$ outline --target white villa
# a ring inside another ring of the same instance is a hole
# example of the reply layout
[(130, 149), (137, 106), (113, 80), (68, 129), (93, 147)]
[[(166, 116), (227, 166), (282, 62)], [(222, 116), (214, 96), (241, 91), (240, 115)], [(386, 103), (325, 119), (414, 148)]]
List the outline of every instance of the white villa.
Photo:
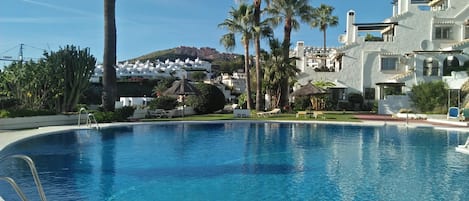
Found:
[(301, 71), (298, 77), (299, 84), (303, 85), (310, 81), (329, 81), (337, 83), (332, 96), (338, 99), (344, 98), (347, 93), (361, 93), (366, 100), (379, 100), (379, 114), (392, 114), (401, 108), (410, 108), (407, 98), (400, 97), (394, 100), (387, 96), (390, 88), (396, 94), (404, 94), (410, 91), (413, 85), (434, 80), (442, 80), (444, 75), (450, 75), (453, 68), (459, 67), (469, 60), (469, 0), (392, 0), (393, 15), (381, 22), (375, 23), (355, 23), (355, 16), (360, 14), (352, 10), (347, 13), (346, 33), (338, 37), (343, 46), (327, 50), (326, 71), (318, 71), (319, 62), (318, 58), (323, 58), (325, 54), (304, 46), (304, 42), (298, 41), (291, 55), (298, 57), (297, 66)]
[[(203, 71), (210, 77), (212, 72), (211, 69), (211, 63), (206, 61), (201, 60), (198, 58), (194, 60), (187, 59), (185, 60), (177, 59), (174, 61), (167, 60), (163, 62), (159, 60), (152, 62), (148, 60), (145, 62), (136, 61), (135, 63), (131, 63), (127, 62), (123, 63), (118, 63), (116, 67), (116, 73), (117, 79), (133, 79), (137, 80), (144, 79), (155, 79), (167, 77), (171, 76), (181, 78), (190, 76), (190, 72), (199, 71)], [(98, 83), (102, 78), (103, 70), (102, 64), (98, 64), (95, 69), (93, 75), (91, 78), (91, 82)]]

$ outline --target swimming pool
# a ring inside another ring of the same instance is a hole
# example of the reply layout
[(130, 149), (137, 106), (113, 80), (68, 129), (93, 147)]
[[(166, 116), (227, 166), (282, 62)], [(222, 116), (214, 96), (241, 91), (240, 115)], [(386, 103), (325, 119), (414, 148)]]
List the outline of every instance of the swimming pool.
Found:
[[(382, 127), (291, 123), (188, 123), (184, 124), (148, 124), (108, 128), (100, 130), (81, 130), (37, 137), (9, 146), (2, 151), (2, 155), (17, 153), (29, 155), (36, 163), (48, 200), (469, 200), (469, 157), (454, 151), (455, 146), (464, 142), (468, 134), (454, 131), (436, 130), (429, 128), (410, 128), (395, 126)], [(29, 171), (22, 162), (9, 162), (0, 165), (0, 176), (9, 175), (21, 184), (31, 200), (38, 200)], [(16, 195), (7, 184), (0, 182), (0, 195), (6, 200), (16, 200)]]

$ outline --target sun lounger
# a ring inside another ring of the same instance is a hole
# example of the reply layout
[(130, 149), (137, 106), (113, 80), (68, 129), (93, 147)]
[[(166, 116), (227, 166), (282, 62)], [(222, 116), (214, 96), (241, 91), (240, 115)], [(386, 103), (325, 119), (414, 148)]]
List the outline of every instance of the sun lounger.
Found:
[(157, 109), (153, 110), (149, 110), (148, 113), (150, 117), (154, 117), (159, 118), (167, 117), (171, 118), (172, 116), (170, 111), (167, 111), (163, 109)]
[(280, 109), (276, 108), (270, 111), (264, 112), (260, 112), (256, 113), (258, 117), (265, 117), (279, 114), (281, 111)]
[(321, 111), (314, 111), (313, 113), (313, 117), (316, 119), (321, 116), (322, 116), (323, 119), (325, 119), (324, 113)]
[(447, 119), (458, 118), (459, 118), (459, 108), (457, 107), (451, 107), (449, 109), (448, 108)]

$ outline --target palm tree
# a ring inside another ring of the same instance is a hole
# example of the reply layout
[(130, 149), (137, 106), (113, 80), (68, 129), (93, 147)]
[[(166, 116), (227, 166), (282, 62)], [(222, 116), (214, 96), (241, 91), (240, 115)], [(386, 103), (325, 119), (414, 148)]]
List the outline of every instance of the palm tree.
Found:
[[(309, 0), (271, 0), (271, 1), (267, 9), (267, 11), (272, 17), (269, 19), (274, 27), (278, 26), (283, 20), (284, 26), (284, 36), (282, 44), (282, 53), (284, 65), (282, 66), (288, 66), (287, 62), (291, 62), (289, 55), (290, 46), (291, 40), (291, 30), (298, 30), (300, 26), (300, 22), (297, 20), (298, 16), (300, 20), (304, 22), (308, 22), (310, 21), (313, 9), (309, 4)], [(287, 77), (283, 77), (281, 83), (280, 107), (284, 107), (288, 105), (288, 93), (289, 89)]]
[(225, 21), (221, 23), (217, 26), (228, 30), (228, 33), (222, 36), (220, 42), (227, 50), (232, 51), (236, 45), (236, 34), (241, 34), (241, 40), (243, 44), (245, 54), (244, 55), (245, 59), (244, 63), (245, 67), (246, 79), (247, 106), (248, 109), (252, 109), (251, 105), (252, 101), (251, 94), (250, 71), (249, 62), (249, 45), (254, 36), (254, 29), (255, 29), (253, 21), (253, 7), (248, 5), (242, 2), (237, 9), (232, 7), (229, 13), (230, 17), (224, 20)]
[(283, 47), (278, 39), (272, 39), (268, 41), (271, 50), (270, 54), (265, 52), (263, 59), (266, 63), (265, 64), (265, 74), (264, 72), (265, 89), (266, 93), (275, 97), (273, 107), (280, 107), (280, 99), (282, 92), (281, 93), (283, 79), (285, 79), (286, 77), (287, 83), (294, 83), (293, 79), (300, 70), (291, 62), (297, 58), (289, 58), (289, 62), (284, 62), (283, 57)]
[[(262, 94), (262, 79), (263, 75), (262, 70), (260, 65), (261, 51), (260, 43), (261, 37), (271, 37), (273, 34), (273, 30), (268, 25), (267, 21), (261, 21), (261, 8), (262, 0), (254, 0), (253, 4), (254, 8), (254, 26), (256, 27), (256, 31), (254, 37), (255, 51), (256, 57), (255, 55), (256, 77), (256, 110), (259, 111), (263, 109), (263, 102), (264, 98)], [(269, 3), (269, 0), (266, 1)]]
[(313, 14), (313, 18), (311, 21), (310, 26), (314, 28), (319, 28), (323, 33), (323, 55), (321, 56), (323, 59), (323, 65), (325, 65), (321, 68), (326, 68), (326, 31), (328, 27), (334, 27), (338, 25), (338, 17), (336, 16), (332, 16), (332, 13), (334, 9), (333, 7), (323, 4), (321, 4), (319, 8), (314, 9)]
[(116, 74), (115, 68), (116, 56), (116, 34), (115, 11), (115, 0), (104, 0), (104, 45), (103, 68), (103, 84), (102, 101), (103, 107), (105, 111), (114, 111), (115, 107), (115, 102), (117, 93)]

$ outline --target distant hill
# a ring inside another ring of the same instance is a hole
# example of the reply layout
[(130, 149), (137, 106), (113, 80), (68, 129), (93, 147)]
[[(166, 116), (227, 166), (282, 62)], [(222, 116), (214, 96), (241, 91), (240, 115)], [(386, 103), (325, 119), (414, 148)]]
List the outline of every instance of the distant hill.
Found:
[(143, 61), (150, 60), (150, 61), (158, 59), (161, 61), (168, 59), (172, 61), (179, 58), (183, 60), (187, 58), (193, 60), (197, 58), (211, 62), (228, 61), (233, 61), (239, 59), (241, 55), (237, 54), (227, 53), (219, 53), (216, 49), (208, 47), (204, 47), (200, 48), (192, 47), (181, 46), (175, 48), (157, 51), (135, 58), (127, 60), (131, 62), (138, 60)]

